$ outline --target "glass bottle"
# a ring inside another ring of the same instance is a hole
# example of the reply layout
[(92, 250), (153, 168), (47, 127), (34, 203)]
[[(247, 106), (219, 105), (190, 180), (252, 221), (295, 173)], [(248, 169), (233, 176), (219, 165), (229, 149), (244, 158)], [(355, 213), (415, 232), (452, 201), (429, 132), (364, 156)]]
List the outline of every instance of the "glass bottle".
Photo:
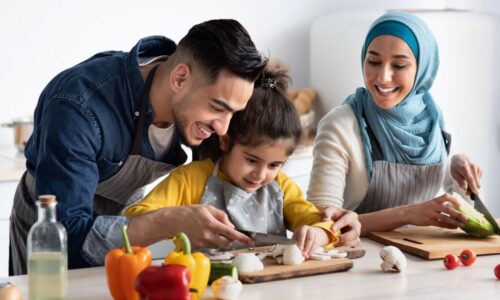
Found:
[(53, 195), (41, 195), (37, 201), (38, 209), (38, 220), (31, 228), (28, 235), (28, 264), (29, 300), (61, 300), (67, 298), (67, 234), (64, 226), (56, 221), (56, 197)]

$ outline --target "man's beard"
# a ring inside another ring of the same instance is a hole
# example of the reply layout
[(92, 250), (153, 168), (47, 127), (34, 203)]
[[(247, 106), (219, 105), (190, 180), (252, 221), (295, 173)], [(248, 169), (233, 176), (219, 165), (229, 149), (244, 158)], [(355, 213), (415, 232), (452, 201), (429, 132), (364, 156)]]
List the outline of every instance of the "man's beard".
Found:
[(185, 117), (185, 113), (187, 105), (190, 102), (186, 99), (182, 99), (178, 104), (173, 105), (172, 110), (174, 122), (174, 128), (182, 144), (183, 144), (191, 148), (198, 145), (191, 145), (187, 139), (187, 133), (186, 133), (188, 122)]

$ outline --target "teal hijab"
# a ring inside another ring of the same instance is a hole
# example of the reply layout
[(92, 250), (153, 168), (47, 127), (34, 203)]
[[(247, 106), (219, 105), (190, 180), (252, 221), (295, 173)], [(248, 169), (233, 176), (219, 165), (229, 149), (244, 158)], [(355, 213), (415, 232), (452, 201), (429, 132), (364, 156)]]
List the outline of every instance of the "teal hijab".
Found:
[(417, 71), (415, 83), (407, 97), (392, 109), (382, 109), (377, 106), (367, 89), (363, 87), (356, 89), (355, 93), (349, 96), (345, 102), (351, 106), (358, 121), (364, 143), (367, 164), (370, 178), (373, 169), (372, 148), (367, 129), (368, 125), (379, 144), (386, 161), (404, 164), (422, 165), (442, 163), (447, 156), (444, 142), (441, 131), (444, 127), (443, 117), (429, 92), (435, 78), (439, 64), (438, 49), (434, 36), (421, 19), (412, 14), (400, 12), (390, 12), (377, 19), (371, 26), (362, 49), (362, 66), (365, 59), (367, 48), (373, 39), (381, 35), (392, 35), (400, 38), (405, 41), (413, 52), (417, 60)]

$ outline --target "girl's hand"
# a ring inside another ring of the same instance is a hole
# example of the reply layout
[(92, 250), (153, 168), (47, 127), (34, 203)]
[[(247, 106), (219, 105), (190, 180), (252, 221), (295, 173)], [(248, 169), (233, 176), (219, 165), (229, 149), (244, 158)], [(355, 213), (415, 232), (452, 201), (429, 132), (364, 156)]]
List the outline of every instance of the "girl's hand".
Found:
[(457, 154), (452, 157), (450, 171), (451, 169), (451, 174), (454, 179), (459, 185), (459, 186), (465, 190), (469, 187), (475, 194), (479, 194), (480, 183), (480, 179), (483, 172), (481, 168), (477, 165), (471, 162), (468, 157), (462, 154)]
[(464, 228), (464, 222), (468, 219), (466, 215), (444, 204), (452, 203), (458, 206), (460, 202), (448, 194), (443, 195), (428, 201), (403, 207), (404, 214), (403, 218), (407, 219), (411, 225), (426, 226), (430, 225), (435, 226), (452, 229), (456, 229), (458, 227)]
[(304, 225), (297, 228), (294, 232), (293, 237), (297, 242), (298, 247), (301, 251), (303, 256), (307, 259), (312, 255), (318, 246), (328, 243), (328, 236), (324, 230), (320, 228), (311, 226)]

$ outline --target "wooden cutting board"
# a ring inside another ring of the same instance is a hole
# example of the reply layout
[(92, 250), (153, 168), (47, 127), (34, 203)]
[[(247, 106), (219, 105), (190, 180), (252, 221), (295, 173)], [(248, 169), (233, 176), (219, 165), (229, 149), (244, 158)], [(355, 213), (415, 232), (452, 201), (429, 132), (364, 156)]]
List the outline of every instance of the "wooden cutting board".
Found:
[(369, 236), (370, 239), (383, 244), (396, 246), (401, 250), (421, 257), (427, 259), (440, 259), (449, 254), (459, 255), (464, 249), (472, 249), (477, 255), (492, 254), (500, 253), (500, 236), (496, 235), (484, 238), (476, 238), (468, 235), (459, 229), (452, 230), (431, 226), (415, 226), (411, 227), (402, 228), (387, 232), (372, 232)]
[[(299, 265), (291, 266), (278, 264), (274, 259), (268, 257), (263, 259), (264, 269), (256, 272), (242, 273), (239, 274), (239, 279), (245, 283), (255, 283), (299, 277), (336, 272), (349, 270), (353, 265), (352, 258), (357, 258), (362, 257), (365, 253), (365, 249), (358, 247), (338, 247), (334, 249), (341, 251), (346, 251), (348, 254), (347, 258), (333, 258), (327, 261), (308, 260)], [(263, 247), (259, 249), (267, 249)]]

